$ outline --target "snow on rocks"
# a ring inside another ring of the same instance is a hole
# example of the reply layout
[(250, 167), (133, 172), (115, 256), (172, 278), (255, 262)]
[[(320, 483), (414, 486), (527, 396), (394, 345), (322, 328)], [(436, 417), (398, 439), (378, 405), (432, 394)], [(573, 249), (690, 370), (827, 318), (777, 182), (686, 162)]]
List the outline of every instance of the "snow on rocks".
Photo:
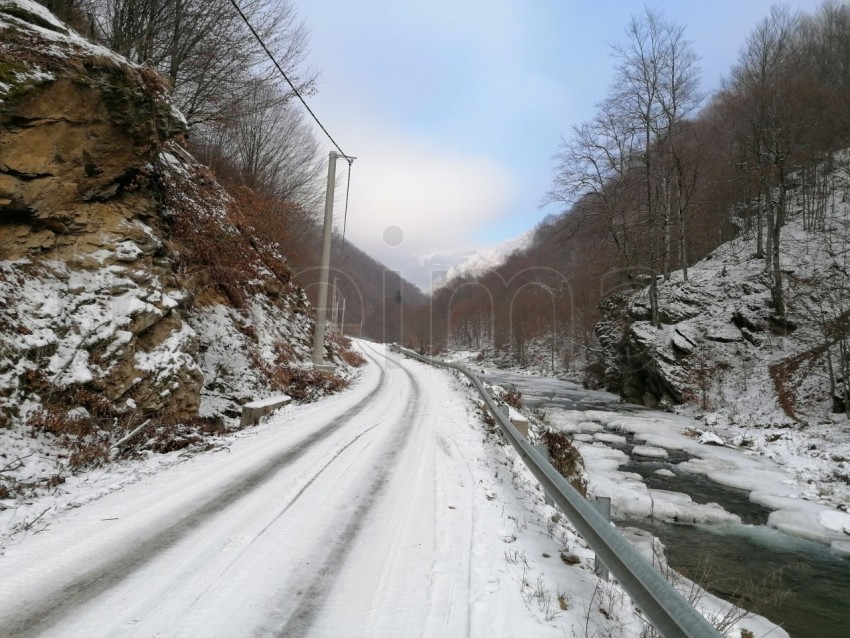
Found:
[(592, 440), (621, 446), (626, 445), (627, 441), (626, 437), (621, 435), (608, 432), (598, 432), (593, 435)]
[[(846, 482), (838, 476), (829, 483), (820, 483), (812, 478), (831, 468), (846, 469), (850, 453), (840, 431), (827, 425), (810, 427), (804, 430), (781, 430), (779, 434), (759, 429), (736, 429), (718, 424), (718, 414), (709, 414), (699, 422), (682, 415), (642, 409), (635, 413), (625, 413), (611, 400), (611, 410), (571, 410), (554, 407), (545, 407), (545, 420), (549, 428), (569, 434), (583, 458), (590, 480), (588, 487), (593, 495), (614, 497), (615, 516), (617, 508), (625, 515), (640, 518), (649, 516), (651, 503), (638, 477), (619, 470), (630, 459), (622, 450), (605, 447), (621, 445), (631, 437), (638, 443), (633, 450), (636, 458), (648, 447), (676, 457), (676, 471), (702, 475), (720, 485), (748, 492), (751, 502), (779, 512), (811, 512), (804, 516), (793, 514), (774, 514), (769, 523), (795, 535), (818, 539), (821, 543), (843, 542), (844, 533), (834, 529), (836, 518), (819, 518), (821, 512), (838, 512), (849, 500)], [(687, 505), (660, 494), (658, 501), (668, 500), (666, 509), (654, 508), (684, 520), (694, 514)], [(811, 446), (824, 450), (817, 458), (826, 470), (813, 465)], [(696, 512), (696, 519), (722, 520), (712, 513)], [(677, 474), (665, 468), (657, 471), (659, 476), (674, 478)], [(764, 454), (765, 446), (769, 446), (773, 454)], [(765, 442), (767, 438), (776, 438), (773, 444)], [(661, 452), (655, 458), (664, 459)]]
[(640, 457), (659, 459), (665, 459), (669, 456), (667, 452), (664, 448), (640, 445), (636, 445), (633, 449), (633, 454)]
[(726, 444), (723, 439), (716, 434), (712, 432), (706, 432), (708, 431), (700, 433), (698, 440), (699, 443), (705, 445), (713, 445), (722, 446)]
[(671, 340), (674, 349), (687, 355), (693, 352), (695, 345), (692, 341), (683, 335), (679, 329), (675, 329), (672, 335)]
[(132, 262), (137, 260), (140, 256), (144, 254), (143, 250), (137, 246), (134, 242), (128, 240), (119, 243), (116, 247), (115, 256), (116, 260), (122, 262)]

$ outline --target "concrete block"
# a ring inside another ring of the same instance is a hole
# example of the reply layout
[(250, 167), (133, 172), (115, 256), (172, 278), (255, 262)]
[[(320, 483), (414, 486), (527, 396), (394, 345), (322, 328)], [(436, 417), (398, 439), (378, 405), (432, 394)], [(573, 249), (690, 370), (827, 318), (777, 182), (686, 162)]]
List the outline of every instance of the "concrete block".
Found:
[(247, 403), (242, 406), (242, 411), (240, 423), (240, 427), (243, 428), (257, 423), (261, 417), (272, 412), (277, 409), (286, 405), (292, 401), (292, 398), (287, 395), (278, 395), (269, 398)]

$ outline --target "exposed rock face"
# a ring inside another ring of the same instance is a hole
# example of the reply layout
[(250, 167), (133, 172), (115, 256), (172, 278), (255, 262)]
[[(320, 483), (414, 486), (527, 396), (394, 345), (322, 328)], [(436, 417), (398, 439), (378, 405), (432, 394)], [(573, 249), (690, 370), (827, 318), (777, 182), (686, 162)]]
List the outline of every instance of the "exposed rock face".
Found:
[(662, 403), (704, 402), (709, 390), (713, 390), (724, 373), (743, 361), (759, 357), (758, 347), (770, 326), (771, 311), (769, 281), (763, 276), (763, 263), (735, 257), (735, 249), (717, 250), (720, 256), (710, 257), (690, 270), (690, 282), (682, 282), (682, 272), (675, 273), (671, 281), (658, 283), (660, 327), (653, 327), (649, 319), (648, 289), (629, 293), (607, 301), (603, 308), (604, 319), (595, 328), (606, 353), (606, 379), (609, 389), (619, 392), (627, 401), (653, 406)]
[[(670, 281), (658, 284), (660, 326), (650, 324), (648, 288), (616, 296), (603, 303), (603, 318), (595, 328), (604, 351), (604, 378), (608, 389), (619, 393), (628, 401), (650, 405), (692, 402), (705, 411), (721, 411), (745, 421), (787, 423), (801, 420), (807, 412), (817, 418), (835, 408), (830, 390), (829, 349), (833, 348), (832, 367), (837, 368), (838, 342), (846, 337), (847, 296), (841, 291), (848, 290), (847, 269), (835, 266), (843, 254), (835, 246), (846, 246), (845, 219), (849, 212), (841, 189), (831, 195), (836, 199), (834, 228), (806, 229), (799, 223), (793, 207), (803, 204), (791, 198), (789, 219), (782, 243), (782, 265), (787, 311), (786, 317), (776, 318), (764, 260), (751, 257), (755, 251), (754, 240), (739, 239), (724, 245), (689, 270), (690, 282), (684, 282), (682, 272), (674, 272)], [(835, 386), (841, 390), (844, 380), (835, 375)]]
[(218, 418), (238, 416), (239, 403), (286, 388), (295, 373), (280, 374), (280, 366), (307, 361), (313, 321), (303, 292), (291, 282), (284, 258), (258, 240), (248, 239), (233, 218), (233, 202), (211, 176), (172, 141), (184, 132), (183, 118), (171, 107), (163, 84), (150, 69), (138, 67), (76, 36), (35, 3), (0, 3), (0, 371), (0, 427), (21, 423), (46, 404), (57, 410), (97, 410), (114, 420), (130, 414), (174, 421), (199, 415)]
[[(95, 203), (113, 198), (121, 187), (130, 184), (135, 174), (158, 153), (159, 145), (135, 138), (114, 118), (101, 91), (95, 87), (79, 86), (69, 79), (58, 79), (34, 87), (23, 97), (5, 104), (2, 112), (3, 134), (0, 140), (0, 172), (0, 198), (8, 201), (3, 208), (4, 216), (16, 213), (23, 218), (29, 216), (34, 224), (56, 235), (92, 230), (92, 221), (101, 219)], [(44, 243), (50, 245), (50, 238), (45, 236)]]
[[(138, 68), (70, 37), (52, 38), (48, 47), (37, 18), (21, 12), (2, 15), (2, 61), (27, 60), (26, 70), (17, 70), (0, 106), (0, 282), (3, 357), (0, 361), (0, 395), (17, 398), (5, 407), (7, 414), (20, 417), (20, 400), (27, 394), (20, 381), (29, 369), (40, 371), (56, 388), (79, 384), (101, 392), (119, 408), (184, 416), (197, 413), (203, 376), (197, 363), (198, 340), (178, 311), (186, 295), (178, 284), (157, 223), (159, 195), (147, 178), (164, 142), (182, 130), (183, 122), (164, 97), (163, 87), (149, 70)], [(159, 355), (170, 359), (169, 366), (152, 365)]]

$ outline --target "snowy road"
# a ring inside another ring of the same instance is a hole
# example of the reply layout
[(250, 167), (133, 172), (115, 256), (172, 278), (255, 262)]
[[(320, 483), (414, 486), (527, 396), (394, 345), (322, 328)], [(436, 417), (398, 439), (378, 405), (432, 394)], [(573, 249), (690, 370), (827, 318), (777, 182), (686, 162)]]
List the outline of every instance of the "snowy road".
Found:
[[(458, 454), (439, 431), (443, 400), (424, 378), (434, 373), (411, 364), (399, 365), (375, 350), (367, 353), (374, 362), (354, 391), (299, 412), (296, 419), (280, 419), (279, 427), (237, 442), (226, 456), (196, 459), (81, 509), (52, 532), (28, 539), (4, 557), (0, 604), (1, 632), (13, 635), (298, 635), (331, 633), (332, 627), (369, 627), (370, 635), (413, 634), (438, 625), (454, 636), (467, 634), (468, 581), (441, 582), (438, 562), (450, 555), (467, 572), (472, 529), (472, 486), (462, 463), (443, 461)], [(451, 493), (454, 510), (442, 502)]]
[[(505, 572), (504, 533), (491, 528), (505, 522), (505, 506), (484, 489), (481, 433), (474, 428), (469, 399), (446, 374), (416, 363), (396, 360), (379, 346), (363, 346), (370, 361), (353, 390), (312, 405), (298, 407), (234, 441), (228, 451), (199, 456), (60, 516), (48, 530), (11, 544), (0, 561), (0, 636), (300, 636), (309, 635), (428, 636), (505, 635), (561, 630), (525, 606), (515, 585), (499, 586), (517, 577)], [(579, 580), (591, 582), (582, 569)]]

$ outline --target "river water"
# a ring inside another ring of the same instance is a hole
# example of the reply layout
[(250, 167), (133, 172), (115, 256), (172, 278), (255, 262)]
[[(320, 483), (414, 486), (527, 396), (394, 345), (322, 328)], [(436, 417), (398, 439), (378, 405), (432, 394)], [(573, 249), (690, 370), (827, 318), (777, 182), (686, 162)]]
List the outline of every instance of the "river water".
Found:
[[(790, 536), (765, 526), (770, 510), (750, 502), (747, 492), (724, 487), (702, 476), (679, 471), (676, 465), (687, 457), (670, 450), (671, 457), (662, 461), (633, 457), (619, 469), (642, 476), (648, 488), (686, 493), (697, 503), (716, 503), (742, 518), (743, 525), (701, 526), (655, 523), (650, 526), (647, 521), (618, 521), (618, 525), (639, 527), (653, 532), (665, 545), (668, 561), (672, 567), (713, 593), (780, 624), (794, 638), (850, 638), (850, 560), (836, 555), (825, 546)], [(523, 375), (510, 372), (489, 370), (480, 377), (490, 383), (519, 388), (526, 407), (553, 410), (602, 410), (639, 415), (645, 408), (619, 402), (617, 395), (586, 390), (575, 384), (555, 379)], [(626, 444), (614, 446), (630, 455), (634, 442), (627, 438)], [(674, 472), (674, 477), (662, 477), (654, 472), (663, 468)]]

